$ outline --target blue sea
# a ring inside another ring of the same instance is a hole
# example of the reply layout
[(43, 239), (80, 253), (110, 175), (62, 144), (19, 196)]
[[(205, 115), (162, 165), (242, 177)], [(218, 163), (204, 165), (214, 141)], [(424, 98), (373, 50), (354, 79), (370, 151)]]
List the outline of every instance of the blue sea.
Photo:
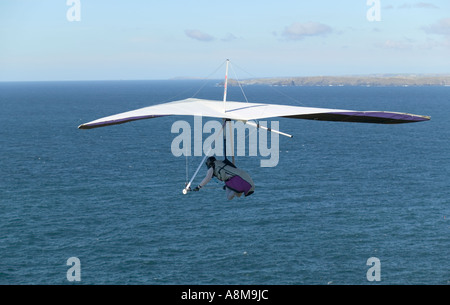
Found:
[[(392, 125), (308, 121), (283, 118), (278, 119), (280, 130), (295, 136), (279, 138), (279, 164), (274, 167), (260, 167), (261, 156), (236, 157), (236, 164), (251, 175), (257, 187), (253, 195), (228, 201), (220, 183), (213, 181), (201, 191), (182, 194), (186, 179), (192, 176), (202, 157), (175, 157), (170, 150), (175, 135), (170, 128), (176, 120), (193, 120), (186, 117), (166, 117), (89, 130), (78, 130), (78, 125), (106, 116), (138, 108), (193, 96), (221, 100), (224, 90), (214, 82), (168, 80), (158, 81), (13, 82), (0, 83), (0, 284), (269, 284), (297, 285), (302, 284), (354, 284), (358, 285), (391, 284), (450, 284), (450, 87), (287, 87), (247, 86), (244, 90), (249, 101), (341, 109), (397, 111), (432, 116), (430, 121), (410, 124)], [(80, 281), (70, 282), (68, 258), (78, 257)], [(370, 258), (377, 258), (379, 281), (368, 281), (373, 265), (367, 263)], [(245, 101), (239, 87), (229, 87), (228, 100)], [(192, 185), (198, 184), (206, 172), (204, 165)]]

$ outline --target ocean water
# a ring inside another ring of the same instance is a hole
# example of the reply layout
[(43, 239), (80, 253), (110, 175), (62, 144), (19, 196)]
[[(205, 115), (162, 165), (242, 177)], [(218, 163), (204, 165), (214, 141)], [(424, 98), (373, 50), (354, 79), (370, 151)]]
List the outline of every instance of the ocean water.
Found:
[[(0, 284), (325, 284), (450, 284), (450, 227), (450, 87), (277, 87), (253, 86), (244, 88), (249, 101), (359, 110), (385, 110), (431, 115), (431, 121), (412, 124), (384, 125), (279, 119), (280, 130), (295, 135), (292, 139), (279, 137), (279, 165), (271, 168), (259, 167), (261, 157), (237, 156), (237, 165), (250, 173), (256, 184), (254, 195), (228, 200), (217, 181), (199, 192), (182, 195), (187, 165), (189, 179), (202, 157), (176, 157), (171, 154), (172, 125), (176, 120), (192, 118), (167, 117), (90, 130), (77, 130), (78, 125), (104, 116), (163, 102), (190, 97), (205, 83), (200, 81), (110, 81), (106, 82), (42, 82), (0, 83)], [(195, 97), (222, 99), (222, 89), (212, 82), (205, 85)], [(373, 256), (379, 259), (380, 282), (367, 281), (367, 260)], [(81, 282), (69, 282), (67, 259), (79, 257)], [(238, 87), (230, 87), (228, 100), (244, 100)], [(206, 170), (204, 166), (193, 184), (200, 182)]]

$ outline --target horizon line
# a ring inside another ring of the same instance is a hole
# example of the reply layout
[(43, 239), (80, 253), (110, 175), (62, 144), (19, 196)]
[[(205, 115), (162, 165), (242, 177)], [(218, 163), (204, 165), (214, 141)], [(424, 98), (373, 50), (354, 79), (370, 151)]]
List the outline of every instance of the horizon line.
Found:
[[(368, 74), (356, 74), (326, 75), (291, 76), (266, 76), (247, 78), (243, 79), (239, 79), (239, 81), (251, 80), (260, 79), (275, 79), (298, 78), (327, 77), (385, 77), (385, 78), (398, 76), (421, 77), (450, 77), (450, 73), (372, 73)], [(199, 81), (210, 80), (223, 81), (223, 78), (211, 78), (201, 77), (179, 76), (167, 78), (154, 78), (142, 79), (138, 78), (134, 79), (87, 79), (58, 79), (36, 80), (0, 80), (0, 83), (15, 82), (86, 82), (119, 81)], [(230, 78), (231, 81), (236, 79)]]

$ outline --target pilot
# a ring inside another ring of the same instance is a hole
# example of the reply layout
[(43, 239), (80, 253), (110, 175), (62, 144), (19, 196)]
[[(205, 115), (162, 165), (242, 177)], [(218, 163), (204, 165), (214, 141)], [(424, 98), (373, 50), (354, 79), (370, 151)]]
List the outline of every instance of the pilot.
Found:
[(228, 200), (232, 200), (235, 196), (239, 197), (243, 194), (247, 196), (251, 195), (254, 191), (255, 185), (249, 174), (242, 170), (238, 168), (232, 163), (227, 159), (223, 161), (218, 160), (212, 156), (207, 159), (205, 163), (208, 169), (207, 173), (205, 177), (202, 181), (193, 191), (198, 191), (208, 183), (214, 175), (218, 180), (225, 182), (224, 190), (225, 188)]

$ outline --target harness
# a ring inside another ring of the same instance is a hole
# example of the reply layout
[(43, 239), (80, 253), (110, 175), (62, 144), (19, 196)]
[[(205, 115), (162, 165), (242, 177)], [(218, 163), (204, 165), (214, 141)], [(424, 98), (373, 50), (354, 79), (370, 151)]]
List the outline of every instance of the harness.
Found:
[(218, 178), (218, 179), (222, 181), (226, 181), (235, 176), (238, 175), (236, 166), (235, 166), (230, 162), (227, 159), (225, 162), (217, 160), (215, 161), (214, 162), (214, 176)]
[[(248, 173), (243, 170), (236, 167), (236, 166), (226, 159), (223, 161), (215, 160), (213, 167), (213, 175), (219, 179), (219, 180), (224, 181), (227, 187), (239, 193), (244, 191), (246, 196), (247, 196), (253, 193), (255, 188), (255, 185)], [(240, 178), (237, 180), (236, 182), (236, 178)], [(230, 179), (234, 178), (233, 180)]]

